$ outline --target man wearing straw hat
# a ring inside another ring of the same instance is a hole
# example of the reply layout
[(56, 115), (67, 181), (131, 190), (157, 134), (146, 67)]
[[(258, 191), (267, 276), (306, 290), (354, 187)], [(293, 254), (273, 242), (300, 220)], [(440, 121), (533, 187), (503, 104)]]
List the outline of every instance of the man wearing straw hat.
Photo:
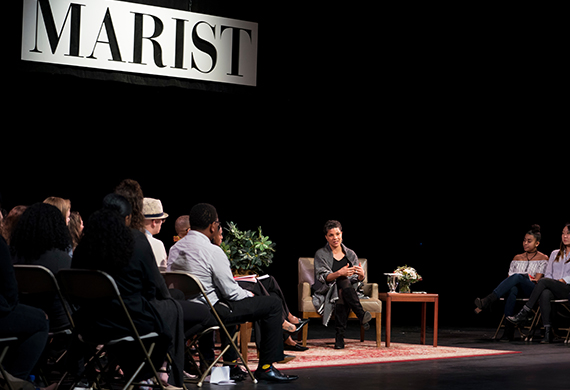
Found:
[(158, 199), (148, 198), (144, 198), (143, 203), (143, 212), (145, 220), (145, 233), (154, 253), (157, 265), (161, 271), (166, 270), (167, 260), (167, 254), (163, 242), (153, 237), (160, 232), (162, 224), (169, 214), (164, 213), (161, 201)]

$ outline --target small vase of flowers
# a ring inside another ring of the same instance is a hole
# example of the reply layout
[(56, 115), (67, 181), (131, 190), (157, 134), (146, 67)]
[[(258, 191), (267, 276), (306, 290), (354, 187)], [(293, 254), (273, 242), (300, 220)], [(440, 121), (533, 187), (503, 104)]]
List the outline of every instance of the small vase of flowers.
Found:
[(422, 278), (417, 272), (414, 268), (405, 265), (397, 268), (393, 273), (398, 275), (399, 291), (401, 293), (410, 293), (410, 285), (417, 282), (422, 280)]

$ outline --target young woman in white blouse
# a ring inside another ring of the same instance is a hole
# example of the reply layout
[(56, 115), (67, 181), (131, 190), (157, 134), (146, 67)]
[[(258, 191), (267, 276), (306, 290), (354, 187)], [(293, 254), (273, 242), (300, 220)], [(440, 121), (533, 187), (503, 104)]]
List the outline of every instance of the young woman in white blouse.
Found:
[(506, 317), (509, 321), (517, 325), (521, 324), (530, 316), (532, 308), (538, 303), (541, 310), (542, 321), (545, 328), (545, 336), (541, 343), (551, 343), (553, 336), (551, 329), (551, 300), (556, 299), (568, 299), (570, 294), (570, 223), (565, 225), (562, 234), (560, 249), (554, 250), (551, 255), (545, 273), (545, 277), (540, 280), (531, 295), (528, 301), (517, 315)]
[[(491, 294), (482, 299), (477, 297), (475, 300), (475, 311), (477, 314), (486, 309), (494, 302), (503, 296), (505, 299), (505, 305), (504, 312), (505, 316), (513, 316), (517, 297), (529, 297), (534, 289), (537, 283), (544, 275), (548, 260), (546, 255), (537, 250), (541, 240), (540, 225), (533, 225), (530, 231), (527, 232), (524, 238), (523, 245), (524, 253), (516, 255), (510, 264), (508, 275), (494, 290)], [(502, 338), (512, 340), (514, 337), (514, 327), (511, 325), (506, 328), (505, 333)]]

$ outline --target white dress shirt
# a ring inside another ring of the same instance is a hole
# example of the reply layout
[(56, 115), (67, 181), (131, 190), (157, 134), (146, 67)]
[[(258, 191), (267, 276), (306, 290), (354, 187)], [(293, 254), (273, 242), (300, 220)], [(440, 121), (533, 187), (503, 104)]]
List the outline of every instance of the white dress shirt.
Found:
[(253, 296), (250, 292), (241, 288), (234, 279), (231, 270), (229, 261), (223, 250), (218, 246), (212, 244), (207, 236), (200, 232), (191, 230), (185, 237), (180, 240), (170, 249), (168, 265), (168, 270), (177, 271), (187, 271), (200, 280), (211, 303), (215, 305), (220, 299), (228, 301), (236, 301)]

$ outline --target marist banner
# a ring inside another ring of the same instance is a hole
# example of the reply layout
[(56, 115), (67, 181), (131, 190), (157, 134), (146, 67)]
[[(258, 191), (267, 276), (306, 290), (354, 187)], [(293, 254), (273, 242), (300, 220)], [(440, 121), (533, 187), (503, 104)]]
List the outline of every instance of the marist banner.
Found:
[(22, 60), (141, 74), (255, 86), (257, 78), (257, 23), (213, 16), (166, 8), (109, 0), (24, 0), (21, 56)]

